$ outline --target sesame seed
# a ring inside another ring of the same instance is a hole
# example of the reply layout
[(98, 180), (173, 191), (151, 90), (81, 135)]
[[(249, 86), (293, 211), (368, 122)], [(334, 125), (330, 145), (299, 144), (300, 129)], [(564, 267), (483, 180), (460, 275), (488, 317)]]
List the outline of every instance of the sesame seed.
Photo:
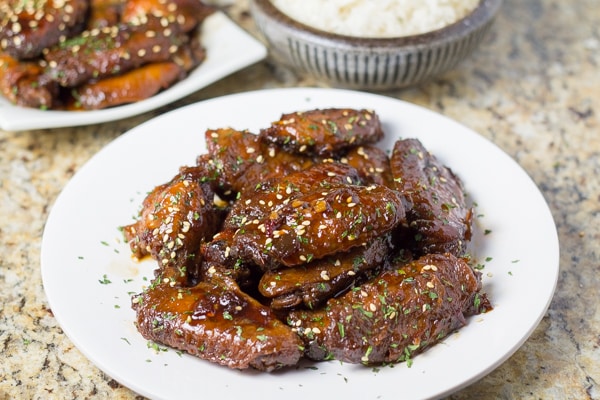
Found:
[(320, 275), (323, 280), (328, 281), (330, 280), (330, 277), (327, 271), (323, 270), (324, 271), (321, 271)]
[(369, 306), (370, 311), (374, 311), (373, 312), (377, 310), (377, 306), (376, 308), (375, 304), (371, 303)]
[(430, 281), (426, 283), (426, 286), (429, 288), (434, 288), (434, 284)]

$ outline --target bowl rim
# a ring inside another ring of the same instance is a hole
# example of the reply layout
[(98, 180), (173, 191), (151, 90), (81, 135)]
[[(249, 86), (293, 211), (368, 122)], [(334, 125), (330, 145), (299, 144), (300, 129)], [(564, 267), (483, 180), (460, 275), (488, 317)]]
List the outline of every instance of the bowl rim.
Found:
[(449, 25), (430, 31), (419, 34), (395, 37), (360, 37), (333, 33), (318, 29), (302, 23), (294, 19), (281, 11), (269, 0), (251, 0), (258, 10), (273, 19), (281, 25), (285, 26), (304, 35), (333, 42), (339, 45), (366, 47), (395, 47), (424, 45), (432, 42), (445, 41), (450, 38), (464, 36), (493, 19), (504, 0), (481, 0), (475, 9), (464, 17)]

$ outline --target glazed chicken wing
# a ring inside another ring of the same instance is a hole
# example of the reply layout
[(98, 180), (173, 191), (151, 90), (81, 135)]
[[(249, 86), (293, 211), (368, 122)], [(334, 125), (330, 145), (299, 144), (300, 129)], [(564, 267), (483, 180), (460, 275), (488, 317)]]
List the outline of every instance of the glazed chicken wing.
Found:
[(415, 252), (422, 254), (441, 252), (450, 252), (458, 256), (464, 255), (467, 244), (471, 237), (472, 208), (467, 205), (462, 184), (459, 178), (433, 155), (426, 150), (420, 141), (413, 139), (396, 141), (391, 158), (391, 167), (396, 189), (403, 195), (407, 209), (407, 221), (409, 225), (410, 236)]
[(161, 62), (148, 64), (121, 75), (110, 77), (97, 81), (90, 82), (73, 89), (75, 101), (73, 105), (73, 109), (101, 109), (118, 105), (136, 102), (147, 98), (168, 87), (183, 76), (183, 72), (180, 66), (172, 62)]
[(296, 364), (302, 356), (302, 343), (298, 336), (284, 323), (279, 320), (271, 310), (240, 290), (235, 283), (227, 279), (213, 279), (199, 283), (192, 287), (175, 287), (164, 284), (155, 284), (141, 294), (133, 298), (133, 307), (137, 315), (136, 323), (139, 331), (147, 339), (155, 341), (189, 353), (203, 359), (237, 369), (246, 369), (250, 367), (260, 370), (269, 371)]
[(248, 190), (233, 204), (223, 226), (224, 230), (230, 229), (236, 230), (258, 219), (263, 219), (278, 212), (281, 208), (303, 195), (318, 188), (327, 189), (335, 185), (345, 184), (360, 185), (360, 179), (356, 170), (349, 166), (337, 163), (319, 163), (300, 171), (292, 173), (286, 176), (274, 178), (255, 185), (254, 190)]
[(266, 271), (262, 276), (258, 285), (260, 293), (270, 300), (270, 307), (276, 310), (289, 309), (302, 305), (310, 309), (314, 309), (321, 306), (323, 302), (331, 298), (342, 294), (358, 283), (376, 275), (386, 264), (394, 247), (390, 234), (375, 238), (370, 242), (346, 252), (342, 252), (293, 268), (282, 267), (276, 270)]
[(197, 167), (185, 167), (168, 183), (156, 187), (144, 200), (139, 219), (134, 223), (123, 227), (125, 237), (129, 243), (133, 253), (140, 258), (148, 254), (158, 262), (158, 271), (164, 279), (181, 285), (194, 283), (199, 275), (198, 260), (201, 242), (210, 239), (220, 228), (222, 211), (213, 205), (214, 195), (209, 185), (204, 183), (205, 171)]
[(168, 61), (179, 49), (187, 43), (187, 36), (182, 35), (177, 24), (165, 24), (160, 18), (148, 17), (143, 24), (138, 25), (126, 24), (86, 31), (65, 41), (61, 45), (50, 48), (44, 57), (47, 62), (47, 71), (48, 79), (54, 80), (64, 87), (75, 87), (92, 79), (99, 79), (121, 74), (148, 63)]
[(466, 323), (465, 316), (486, 310), (489, 306), (487, 299), (480, 291), (481, 285), (479, 277), (463, 260), (447, 253), (428, 255), (407, 264), (398, 264), (368, 282), (338, 298), (330, 299), (322, 310), (312, 311), (292, 311), (288, 317), (288, 322), (305, 341), (308, 357), (319, 360), (334, 358), (344, 362), (370, 364), (406, 361), (416, 354), (433, 345)]
[[(328, 188), (316, 187), (289, 202), (275, 212), (238, 229), (231, 239), (231, 255), (244, 261), (249, 260), (265, 270), (276, 268), (283, 265), (290, 267), (300, 265), (336, 253), (350, 250), (392, 230), (404, 221), (405, 213), (400, 195), (395, 191), (384, 186), (374, 185), (369, 187), (350, 185), (334, 185)], [(284, 196), (280, 201), (284, 203), (287, 199)]]
[(260, 137), (247, 131), (241, 131), (230, 128), (207, 130), (206, 135), (208, 155), (200, 156), (197, 162), (212, 172), (211, 176), (219, 190), (227, 194), (253, 190), (256, 186), (274, 177), (286, 176), (290, 173), (302, 170), (314, 164), (313, 160), (304, 156), (291, 154), (280, 150), (277, 146), (263, 142)]
[(0, 52), (0, 92), (10, 101), (14, 104), (29, 107), (46, 109), (52, 107), (56, 102), (55, 98), (58, 91), (58, 87), (55, 83), (51, 82), (44, 83), (40, 82), (40, 77), (43, 73), (43, 68), (36, 62), (32, 61), (20, 62), (8, 54)]
[(302, 154), (310, 154), (322, 157), (336, 157), (346, 149), (363, 144), (375, 143), (383, 137), (383, 132), (377, 114), (367, 110), (339, 109), (314, 110), (283, 114), (279, 120), (272, 123), (270, 127), (260, 131), (260, 135), (267, 141), (276, 143), (287, 151)]

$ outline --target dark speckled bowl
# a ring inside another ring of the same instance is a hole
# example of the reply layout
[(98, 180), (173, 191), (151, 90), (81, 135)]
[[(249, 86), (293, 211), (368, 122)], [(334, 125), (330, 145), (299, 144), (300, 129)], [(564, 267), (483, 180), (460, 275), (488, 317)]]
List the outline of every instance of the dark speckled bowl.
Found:
[(482, 0), (477, 8), (469, 15), (453, 24), (437, 30), (422, 34), (395, 38), (360, 38), (328, 33), (302, 24), (290, 18), (274, 7), (269, 0), (250, 0), (250, 7), (257, 26), (264, 36), (275, 59), (291, 66), (301, 74), (312, 76), (318, 81), (332, 86), (359, 89), (384, 90), (404, 87), (423, 82), (453, 68), (462, 60), (470, 55), (480, 43), (491, 25), (496, 14), (503, 0)]

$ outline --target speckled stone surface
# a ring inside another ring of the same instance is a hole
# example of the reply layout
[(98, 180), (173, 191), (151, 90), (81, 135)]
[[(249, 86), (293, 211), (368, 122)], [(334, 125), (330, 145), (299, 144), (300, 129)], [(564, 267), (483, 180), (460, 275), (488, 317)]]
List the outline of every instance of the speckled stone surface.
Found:
[[(511, 156), (527, 171), (541, 190), (556, 221), (560, 242), (560, 273), (556, 293), (544, 318), (526, 343), (507, 361), (481, 380), (452, 395), (450, 399), (600, 399), (600, 3), (596, 0), (569, 2), (554, 0), (507, 0), (483, 46), (469, 59), (452, 72), (418, 87), (385, 93), (423, 106), (457, 120), (490, 139)], [(0, 399), (130, 399), (140, 397), (102, 373), (80, 353), (62, 332), (46, 302), (40, 275), (40, 252), (42, 232), (51, 206), (66, 183), (89, 158), (113, 139), (142, 122), (177, 107), (207, 98), (248, 90), (277, 87), (314, 86), (318, 83), (303, 79), (267, 60), (235, 74), (179, 102), (146, 114), (112, 123), (47, 131), (0, 132), (0, 241), (2, 252), (0, 259)], [(246, 29), (255, 34), (244, 0), (225, 8), (227, 12)]]

